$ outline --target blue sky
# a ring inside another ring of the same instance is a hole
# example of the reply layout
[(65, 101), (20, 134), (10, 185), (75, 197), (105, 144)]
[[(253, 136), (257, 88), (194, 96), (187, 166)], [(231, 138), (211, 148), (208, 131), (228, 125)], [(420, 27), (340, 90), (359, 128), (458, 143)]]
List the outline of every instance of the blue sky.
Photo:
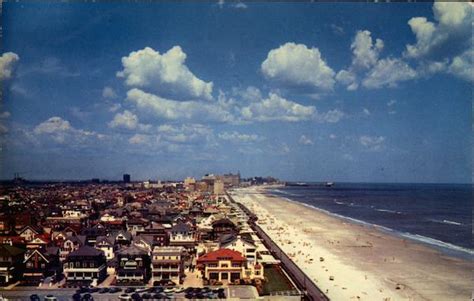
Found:
[(358, 3), (325, 4), (305, 3), (115, 3), (8, 3), (3, 4), (3, 40), (0, 61), (0, 81), (4, 89), (0, 110), (1, 160), (0, 178), (11, 178), (15, 171), (30, 179), (86, 179), (94, 177), (120, 180), (122, 173), (130, 173), (134, 179), (176, 179), (208, 173), (239, 172), (244, 176), (272, 175), (286, 180), (376, 182), (472, 182), (472, 86), (473, 80), (472, 5), (467, 3), (376, 4)]

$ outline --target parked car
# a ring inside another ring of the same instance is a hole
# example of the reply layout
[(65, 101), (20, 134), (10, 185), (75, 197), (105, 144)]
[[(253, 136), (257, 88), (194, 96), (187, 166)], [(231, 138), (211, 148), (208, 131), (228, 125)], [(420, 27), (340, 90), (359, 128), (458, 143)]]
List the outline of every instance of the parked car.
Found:
[(141, 296), (137, 293), (133, 293), (131, 296), (132, 300), (137, 301), (141, 301), (143, 300)]
[(30, 296), (30, 301), (39, 301), (41, 300), (39, 296), (37, 294), (33, 294), (31, 295)]
[(148, 293), (144, 293), (142, 296), (143, 300), (149, 300), (153, 299), (152, 295)]
[(81, 301), (81, 294), (77, 293), (76, 293), (72, 296), (72, 300), (75, 301)]
[(87, 293), (83, 295), (81, 299), (81, 301), (92, 301), (94, 300), (91, 294), (89, 293)]
[(121, 288), (115, 287), (113, 287), (109, 289), (109, 293), (113, 293), (112, 294), (116, 293), (121, 292)]
[(76, 292), (80, 294), (87, 293), (91, 292), (89, 291), (91, 290), (87, 287), (80, 287)]

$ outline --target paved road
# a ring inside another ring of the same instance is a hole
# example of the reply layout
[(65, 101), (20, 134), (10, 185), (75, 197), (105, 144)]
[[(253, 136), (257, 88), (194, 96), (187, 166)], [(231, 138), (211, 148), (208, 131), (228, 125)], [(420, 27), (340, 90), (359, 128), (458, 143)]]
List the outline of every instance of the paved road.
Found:
[[(72, 300), (72, 295), (77, 291), (74, 289), (63, 288), (59, 289), (39, 290), (32, 287), (24, 287), (20, 288), (16, 288), (12, 290), (1, 290), (0, 295), (9, 301), (29, 301), (32, 294), (37, 294), (40, 298), (43, 301), (46, 295), (52, 295), (56, 297), (58, 301), (68, 301)], [(255, 287), (248, 285), (233, 285), (235, 286), (223, 287), (225, 294), (228, 298), (232, 297), (250, 299), (254, 300), (258, 298), (258, 293)], [(117, 301), (119, 295), (123, 294), (125, 287), (123, 287), (121, 292), (114, 294), (109, 294), (91, 293), (95, 301)], [(185, 292), (181, 293), (176, 293), (169, 297), (173, 300), (187, 300), (185, 297)], [(213, 289), (222, 287), (210, 287)]]
[(276, 258), (280, 260), (283, 268), (295, 283), (301, 291), (305, 292), (306, 297), (310, 300), (321, 301), (328, 301), (329, 299), (314, 283), (285, 253), (256, 223), (257, 219), (256, 215), (251, 212), (250, 210), (240, 203), (235, 202), (229, 194), (229, 199), (240, 207), (249, 217), (249, 223), (258, 236), (263, 239), (265, 245), (273, 254)]
[[(46, 295), (52, 294), (58, 298), (58, 301), (67, 301), (71, 300), (71, 296), (75, 293), (76, 289), (62, 289), (40, 290), (36, 290), (33, 288), (20, 290), (16, 288), (15, 289), (6, 291), (0, 291), (0, 296), (4, 297), (7, 300), (22, 301), (26, 301), (30, 300), (29, 298), (32, 294), (36, 294), (43, 300)], [(111, 300), (115, 299), (110, 295), (109, 299), (99, 299), (104, 301)]]

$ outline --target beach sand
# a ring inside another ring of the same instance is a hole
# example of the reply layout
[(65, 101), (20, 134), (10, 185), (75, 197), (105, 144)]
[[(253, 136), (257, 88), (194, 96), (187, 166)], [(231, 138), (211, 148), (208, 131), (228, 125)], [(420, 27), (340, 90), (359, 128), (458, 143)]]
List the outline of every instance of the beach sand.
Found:
[(384, 233), (374, 227), (351, 223), (317, 210), (279, 198), (265, 195), (262, 188), (252, 187), (238, 190), (233, 193), (234, 200), (242, 203), (258, 216), (260, 226), (294, 261), (315, 283), (332, 300), (470, 300), (473, 286), (472, 270), (474, 266), (472, 262), (447, 256), (424, 245)]

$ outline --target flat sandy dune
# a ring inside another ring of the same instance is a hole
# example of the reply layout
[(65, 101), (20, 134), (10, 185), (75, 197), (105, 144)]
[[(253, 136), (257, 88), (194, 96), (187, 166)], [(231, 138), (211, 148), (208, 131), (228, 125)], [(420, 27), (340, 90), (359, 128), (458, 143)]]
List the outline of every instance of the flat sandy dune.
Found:
[(236, 191), (233, 198), (246, 206), (259, 217), (259, 224), (282, 248), (332, 300), (470, 300), (473, 286), (472, 269), (474, 265), (469, 261), (447, 256), (424, 245), (384, 233), (371, 226), (355, 224), (307, 207), (279, 198), (263, 195), (261, 188), (248, 188)]

